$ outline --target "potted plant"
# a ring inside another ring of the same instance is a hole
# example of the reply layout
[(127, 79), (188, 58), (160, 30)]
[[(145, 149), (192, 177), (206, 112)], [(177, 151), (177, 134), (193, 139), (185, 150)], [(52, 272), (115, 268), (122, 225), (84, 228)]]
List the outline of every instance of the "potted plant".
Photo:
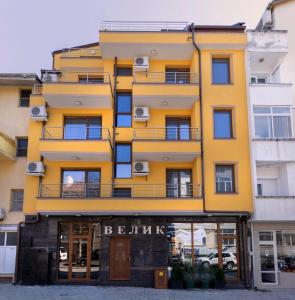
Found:
[(216, 268), (215, 273), (215, 288), (222, 289), (225, 287), (225, 276), (223, 268), (218, 268), (220, 267)]
[(185, 267), (184, 274), (184, 278), (185, 284), (187, 289), (191, 289), (194, 288), (195, 283), (194, 272), (194, 271), (191, 265), (186, 265)]
[(211, 267), (203, 266), (202, 265), (200, 275), (202, 288), (204, 288), (208, 289), (210, 285), (211, 279), (212, 281), (212, 276), (210, 268)]
[(184, 285), (184, 281), (183, 270), (180, 265), (177, 265), (172, 268), (170, 284), (170, 287), (173, 289), (182, 289)]

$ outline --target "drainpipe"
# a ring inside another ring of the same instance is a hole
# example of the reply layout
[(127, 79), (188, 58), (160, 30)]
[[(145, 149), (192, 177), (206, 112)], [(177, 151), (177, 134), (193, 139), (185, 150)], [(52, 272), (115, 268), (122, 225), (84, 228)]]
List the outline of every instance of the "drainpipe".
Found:
[(195, 38), (194, 23), (192, 23), (190, 27), (192, 32), (192, 42), (195, 49), (196, 49), (198, 53), (198, 57), (199, 65), (198, 63), (199, 81), (198, 89), (199, 93), (200, 111), (200, 112), (201, 140), (201, 168), (202, 186), (201, 184), (202, 189), (203, 207), (205, 213), (206, 211), (205, 191), (204, 184), (205, 180), (204, 171), (204, 157), (203, 136), (203, 117), (202, 96), (202, 64), (201, 51), (199, 47), (196, 43)]
[(13, 279), (13, 284), (16, 284), (18, 280), (18, 272), (19, 258), (19, 254), (21, 234), (21, 230), (22, 226), (25, 222), (23, 221), (18, 224), (17, 233), (17, 241), (16, 256), (15, 273)]
[(114, 65), (114, 89), (113, 96), (114, 100), (113, 111), (113, 136), (112, 140), (113, 144), (113, 148), (112, 163), (113, 163), (112, 170), (112, 191), (110, 192), (113, 192), (113, 188), (115, 183), (115, 168), (116, 150), (115, 144), (116, 138), (115, 139), (116, 133), (116, 107), (117, 85), (117, 57), (115, 57), (114, 60), (115, 60)]

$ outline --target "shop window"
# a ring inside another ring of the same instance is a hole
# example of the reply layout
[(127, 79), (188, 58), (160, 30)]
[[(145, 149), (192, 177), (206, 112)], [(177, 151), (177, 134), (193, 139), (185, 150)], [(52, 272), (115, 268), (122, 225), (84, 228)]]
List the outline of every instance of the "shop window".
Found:
[(232, 111), (230, 110), (214, 110), (214, 138), (217, 139), (229, 139), (233, 138), (232, 118)]
[(254, 106), (253, 110), (254, 114), (255, 132), (255, 137), (264, 139), (275, 138), (288, 138), (292, 137), (291, 115), (291, 111), (290, 107), (286, 106), (273, 106), (275, 107), (267, 106)]
[(116, 144), (116, 148), (115, 167), (115, 174), (116, 178), (131, 178), (132, 172), (132, 165), (131, 160), (132, 162), (131, 153), (131, 144)]
[(29, 107), (30, 105), (30, 100), (31, 90), (20, 90), (20, 95), (19, 106), (22, 107)]
[(131, 127), (132, 125), (132, 97), (131, 93), (117, 93), (116, 100), (116, 126), (119, 127)]
[(132, 76), (132, 67), (120, 67), (120, 65), (117, 69), (117, 76)]
[(216, 193), (234, 193), (235, 191), (234, 171), (234, 165), (223, 165), (219, 164), (221, 165), (216, 165)]
[(229, 84), (230, 82), (230, 59), (228, 58), (212, 58), (212, 80), (213, 84)]
[(277, 259), (278, 269), (279, 271), (284, 272), (295, 272), (295, 231), (277, 231), (276, 234)]
[(16, 150), (16, 156), (19, 157), (26, 157), (27, 155), (28, 142), (28, 138), (16, 138), (17, 149)]
[(23, 206), (24, 190), (12, 190), (11, 193), (11, 203), (10, 210), (16, 212), (21, 212), (23, 210)]

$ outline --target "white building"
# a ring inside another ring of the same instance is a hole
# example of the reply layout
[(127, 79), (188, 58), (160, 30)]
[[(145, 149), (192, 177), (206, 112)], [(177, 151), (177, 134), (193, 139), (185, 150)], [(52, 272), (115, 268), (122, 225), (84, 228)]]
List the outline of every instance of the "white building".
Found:
[(259, 288), (282, 287), (295, 287), (295, 121), (294, 117), (295, 105), (295, 1), (277, 0), (271, 2), (268, 6), (256, 29), (248, 32), (249, 100), (250, 104), (252, 157), (254, 196), (254, 213), (252, 221), (254, 285)]

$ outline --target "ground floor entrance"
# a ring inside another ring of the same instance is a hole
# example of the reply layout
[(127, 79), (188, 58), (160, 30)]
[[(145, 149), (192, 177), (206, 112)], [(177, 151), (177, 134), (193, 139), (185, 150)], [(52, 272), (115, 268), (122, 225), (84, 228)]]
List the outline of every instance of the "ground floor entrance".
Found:
[(81, 283), (107, 285), (121, 285), (153, 287), (155, 270), (160, 270), (166, 274), (170, 282), (180, 269), (184, 281), (193, 276), (193, 287), (201, 287), (205, 273), (208, 285), (214, 287), (216, 269), (223, 273), (228, 285), (244, 286), (248, 284), (249, 280), (247, 245), (248, 234), (246, 217), (217, 217), (201, 217), (145, 216), (139, 217), (135, 216), (73, 217), (65, 216), (57, 217), (43, 216), (38, 222), (24, 224), (20, 234), (20, 252), (18, 264), (18, 282), (25, 284)]

